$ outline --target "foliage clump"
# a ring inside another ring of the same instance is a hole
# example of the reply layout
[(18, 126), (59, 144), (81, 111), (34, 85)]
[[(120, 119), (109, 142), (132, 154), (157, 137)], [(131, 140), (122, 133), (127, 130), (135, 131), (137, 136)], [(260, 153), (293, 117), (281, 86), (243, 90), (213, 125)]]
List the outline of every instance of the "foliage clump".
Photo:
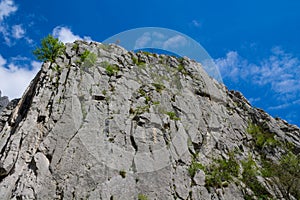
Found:
[(143, 53), (145, 55), (149, 56), (153, 56), (154, 54), (150, 52), (146, 51), (141, 51), (141, 53)]
[(142, 194), (138, 194), (138, 200), (148, 200), (148, 197), (146, 195)]
[(296, 155), (291, 152), (288, 152), (280, 158), (279, 163), (276, 163), (273, 161), (265, 159), (263, 163), (262, 175), (271, 179), (278, 185), (280, 190), (286, 199), (290, 199), (290, 194), (292, 194), (296, 199), (300, 199), (300, 155)]
[(200, 163), (195, 160), (195, 157), (192, 161), (192, 162), (188, 169), (188, 172), (191, 177), (194, 177), (195, 175), (198, 170), (202, 170), (205, 171), (205, 167)]
[(263, 130), (262, 127), (259, 126), (255, 124), (251, 123), (249, 123), (247, 130), (248, 133), (253, 136), (253, 137), (255, 144), (256, 148), (261, 149), (265, 147), (274, 147), (274, 146), (279, 144), (279, 142), (274, 138), (274, 134), (272, 134)]
[(166, 113), (170, 118), (172, 120), (177, 121), (181, 119), (175, 115), (177, 114), (174, 112), (166, 112)]
[(224, 159), (219, 159), (215, 160), (215, 162), (206, 169), (206, 174), (207, 174), (205, 182), (206, 182), (206, 186), (217, 187), (222, 187), (224, 182), (233, 180), (233, 177), (238, 177), (239, 171), (239, 165), (237, 161), (235, 160), (234, 155), (233, 153), (229, 153), (229, 158), (228, 160)]
[(138, 91), (141, 96), (145, 98), (145, 103), (148, 104), (152, 102), (152, 100), (150, 96), (146, 93), (147, 92), (143, 90), (145, 89), (140, 88), (139, 91)]
[[(242, 162), (243, 171), (242, 174), (242, 180), (254, 193), (254, 195), (260, 199), (267, 199), (270, 195), (269, 193), (262, 184), (258, 181), (257, 177), (259, 174), (258, 168), (255, 162), (250, 155), (247, 160), (243, 161)], [(252, 197), (246, 194), (245, 197), (247, 199), (252, 199)]]
[(224, 159), (214, 159), (214, 163), (211, 164), (207, 166), (203, 166), (202, 164), (198, 162), (193, 159), (191, 164), (188, 170), (190, 177), (194, 177), (196, 173), (200, 169), (204, 171), (206, 175), (205, 179), (205, 183), (206, 187), (211, 187), (220, 188), (230, 181), (233, 180), (233, 177), (238, 177), (239, 173), (239, 168), (240, 168), (238, 163), (234, 157), (234, 155), (231, 151), (229, 154), (229, 158), (228, 160)]
[(139, 64), (138, 63), (138, 59), (136, 57), (132, 57), (132, 60), (135, 65)]
[(155, 88), (156, 91), (160, 93), (165, 89), (165, 86), (163, 84), (157, 83), (152, 83), (152, 84)]
[(76, 43), (72, 46), (72, 50), (77, 51), (78, 51), (79, 47), (79, 45), (80, 44)]
[(106, 71), (106, 73), (108, 76), (112, 76), (117, 74), (119, 70), (119, 67), (115, 65), (111, 65), (110, 63), (106, 62), (103, 63)]
[(140, 67), (144, 67), (146, 64), (146, 62), (142, 61), (135, 57), (132, 57), (132, 60), (134, 64)]
[(260, 171), (254, 161), (249, 158), (247, 161), (241, 162), (244, 169), (242, 176), (243, 176), (243, 181), (255, 194), (258, 198), (262, 199), (266, 199), (271, 196), (267, 191), (259, 182), (255, 176), (261, 175), (272, 180), (278, 187), (283, 195), (286, 199), (290, 199), (290, 195), (293, 195), (296, 199), (300, 199), (300, 156), (293, 153), (294, 146), (292, 143), (279, 141), (274, 138), (274, 135), (266, 131), (264, 131), (262, 127), (255, 124), (250, 123), (247, 129), (247, 131), (253, 138), (255, 146), (259, 151), (265, 148), (281, 148), (285, 153), (281, 156), (277, 162), (274, 161), (267, 158), (267, 152), (263, 152), (261, 151), (262, 155), (260, 160), (261, 164)]
[(129, 112), (131, 113), (129, 114), (140, 115), (146, 112), (149, 112), (150, 106), (148, 105), (144, 105), (146, 106), (139, 106), (134, 109), (132, 107)]
[(89, 66), (94, 65), (97, 59), (97, 55), (95, 53), (88, 51), (90, 50), (86, 50), (81, 54), (80, 58), (81, 62), (83, 62), (87, 65)]
[(187, 72), (183, 64), (180, 63), (178, 66), (177, 70), (182, 73), (182, 74), (187, 75)]
[(43, 62), (48, 61), (49, 61), (52, 63), (54, 62), (56, 58), (64, 53), (65, 49), (65, 45), (56, 38), (49, 34), (47, 37), (43, 38), (41, 42), (41, 46), (35, 49), (33, 52), (37, 59)]

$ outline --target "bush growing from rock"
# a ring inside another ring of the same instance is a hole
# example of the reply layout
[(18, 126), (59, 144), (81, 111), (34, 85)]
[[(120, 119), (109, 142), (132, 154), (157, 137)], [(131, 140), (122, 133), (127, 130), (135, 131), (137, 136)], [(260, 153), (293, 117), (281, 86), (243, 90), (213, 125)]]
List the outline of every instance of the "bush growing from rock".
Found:
[(55, 60), (58, 56), (63, 54), (65, 49), (65, 45), (56, 38), (49, 34), (48, 36), (42, 39), (41, 43), (41, 47), (36, 48), (33, 52), (37, 59), (43, 62), (47, 61), (54, 62)]

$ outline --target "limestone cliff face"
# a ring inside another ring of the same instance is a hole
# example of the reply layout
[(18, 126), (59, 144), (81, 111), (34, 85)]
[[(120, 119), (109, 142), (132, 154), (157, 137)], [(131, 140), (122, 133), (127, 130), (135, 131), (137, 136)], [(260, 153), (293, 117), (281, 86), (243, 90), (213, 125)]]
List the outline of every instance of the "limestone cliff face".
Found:
[(9, 101), (8, 97), (4, 96), (3, 98), (1, 95), (2, 94), (0, 90), (0, 112), (8, 105)]
[(20, 100), (11, 102), (0, 114), (0, 199), (165, 199), (295, 199), (299, 198), (299, 167), (300, 129), (280, 119), (274, 119), (262, 110), (253, 108), (239, 92), (229, 91), (222, 85), (210, 78), (199, 64), (187, 58), (178, 59), (173, 57), (146, 53), (133, 53), (115, 45), (107, 45), (77, 41), (66, 45), (66, 52), (53, 63), (45, 63)]

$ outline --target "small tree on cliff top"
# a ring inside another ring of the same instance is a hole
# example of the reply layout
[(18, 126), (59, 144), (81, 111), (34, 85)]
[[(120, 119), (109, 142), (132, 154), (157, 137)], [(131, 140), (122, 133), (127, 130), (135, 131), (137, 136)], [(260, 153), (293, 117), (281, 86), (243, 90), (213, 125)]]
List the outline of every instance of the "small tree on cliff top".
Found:
[(42, 39), (41, 43), (41, 47), (36, 48), (33, 52), (37, 59), (43, 62), (47, 61), (54, 62), (56, 58), (60, 55), (62, 55), (65, 49), (65, 45), (56, 38), (49, 34), (48, 36)]

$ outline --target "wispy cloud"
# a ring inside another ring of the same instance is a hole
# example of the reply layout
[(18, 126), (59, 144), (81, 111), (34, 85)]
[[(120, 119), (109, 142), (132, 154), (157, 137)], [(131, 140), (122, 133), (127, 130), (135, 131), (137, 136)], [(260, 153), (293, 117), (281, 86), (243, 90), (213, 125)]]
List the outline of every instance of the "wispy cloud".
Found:
[(23, 38), (25, 34), (25, 32), (26, 32), (22, 26), (23, 25), (18, 24), (20, 25), (16, 25), (12, 26), (12, 36), (17, 39)]
[(259, 97), (255, 98), (250, 98), (248, 99), (251, 104), (255, 104), (257, 102), (261, 101), (261, 98)]
[(6, 17), (7, 17), (13, 13), (17, 11), (17, 9), (18, 9), (13, 0), (2, 0), (0, 3), (0, 22)]
[(9, 24), (6, 22), (6, 18), (10, 17), (12, 15), (16, 12), (17, 12), (18, 8), (15, 4), (13, 0), (2, 0), (0, 3), (0, 35), (2, 35), (5, 44), (10, 47), (16, 44), (17, 41), (24, 38), (27, 43), (30, 44), (34, 41), (32, 39), (25, 35), (26, 32), (23, 24), (17, 24), (13, 25)]
[(77, 40), (81, 40), (92, 41), (91, 37), (87, 36), (81, 37), (80, 36), (73, 33), (70, 28), (61, 26), (58, 26), (54, 28), (52, 33), (54, 37), (58, 37), (57, 38), (64, 43), (69, 43), (73, 42)]
[[(242, 57), (235, 51), (229, 51), (224, 58), (215, 59), (215, 61), (220, 70), (223, 80), (239, 85), (239, 84), (252, 86), (259, 89), (268, 91), (268, 100), (259, 96), (252, 96), (249, 101), (254, 104), (264, 104), (267, 111), (275, 113), (282, 113), (285, 119), (289, 120), (290, 123), (299, 123), (299, 113), (294, 110), (299, 110), (300, 102), (300, 59), (289, 53), (288, 53), (279, 46), (272, 48), (269, 56), (256, 63), (250, 62), (246, 59)], [(270, 101), (270, 99), (273, 102), (268, 105), (265, 103)]]
[(148, 45), (149, 45), (149, 44), (152, 40), (151, 34), (148, 32), (145, 33), (140, 37), (136, 40), (135, 45), (134, 49), (135, 47), (135, 49), (139, 49), (143, 48)]
[(20, 98), (25, 90), (28, 86), (30, 82), (34, 77), (36, 75), (40, 68), (41, 64), (40, 62), (32, 61), (28, 64), (31, 66), (26, 66), (26, 64), (22, 65), (14, 63), (15, 62), (8, 63), (7, 60), (0, 55), (0, 83), (2, 94), (9, 97), (11, 99), (16, 98)]
[(4, 40), (4, 43), (9, 46), (13, 46), (12, 45), (10, 37), (9, 28), (6, 24), (2, 23), (0, 23), (0, 33), (2, 36)]
[(187, 43), (187, 39), (184, 37), (180, 35), (175, 35), (177, 36), (174, 36), (170, 38), (166, 41), (163, 43), (163, 47), (167, 49), (174, 49), (185, 46)]
[(295, 111), (292, 111), (288, 113), (287, 112), (286, 119), (287, 120), (292, 123), (299, 123), (299, 113), (298, 112), (294, 110)]
[(0, 3), (0, 34), (1, 34), (3, 38), (5, 43), (10, 46), (11, 44), (9, 28), (11, 28), (6, 24), (4, 23), (4, 19), (8, 17), (12, 14), (17, 11), (18, 8), (17, 7), (14, 2), (15, 1), (9, 0), (2, 0)]
[(21, 56), (22, 55), (18, 55), (14, 57), (12, 57), (9, 59), (13, 61), (14, 62), (27, 61), (31, 60), (27, 57)]
[(229, 51), (226, 55), (226, 57), (217, 59), (215, 61), (217, 65), (218, 66), (223, 79), (229, 78), (230, 79), (235, 82), (237, 82), (241, 79), (245, 79), (249, 76), (250, 72), (251, 71), (255, 72), (253, 71), (257, 70), (256, 66), (252, 64), (249, 64), (247, 60), (239, 56), (239, 54), (235, 51)]
[(299, 99), (288, 103), (280, 104), (282, 105), (272, 106), (267, 109), (272, 110), (278, 110), (287, 108), (293, 105), (300, 105), (300, 101)]
[(196, 27), (201, 27), (202, 25), (202, 23), (196, 20), (192, 20), (192, 25)]
[(25, 26), (21, 24), (10, 26), (7, 24), (3, 23), (1, 24), (0, 25), (0, 33), (2, 36), (6, 45), (10, 47), (15, 45), (18, 40), (23, 39), (28, 43), (26, 44), (32, 44), (33, 42), (33, 41), (30, 37), (26, 35), (26, 32), (24, 28), (22, 27)]
[(235, 82), (242, 81), (250, 81), (254, 84), (261, 86), (269, 86), (271, 90), (280, 95), (286, 98), (287, 97), (292, 98), (299, 94), (300, 90), (300, 70), (300, 60), (296, 57), (291, 54), (285, 52), (282, 48), (278, 47), (271, 48), (271, 55), (258, 63), (251, 63), (246, 59), (241, 57), (237, 52), (233, 51), (228, 52), (225, 58), (220, 58), (215, 60), (217, 65), (220, 69), (223, 79), (227, 78)]
[(180, 48), (186, 46), (188, 42), (186, 38), (181, 35), (179, 35), (167, 36), (162, 33), (156, 32), (145, 32), (142, 36), (137, 39), (135, 43), (134, 49), (151, 48), (167, 49), (171, 51), (172, 50)]

